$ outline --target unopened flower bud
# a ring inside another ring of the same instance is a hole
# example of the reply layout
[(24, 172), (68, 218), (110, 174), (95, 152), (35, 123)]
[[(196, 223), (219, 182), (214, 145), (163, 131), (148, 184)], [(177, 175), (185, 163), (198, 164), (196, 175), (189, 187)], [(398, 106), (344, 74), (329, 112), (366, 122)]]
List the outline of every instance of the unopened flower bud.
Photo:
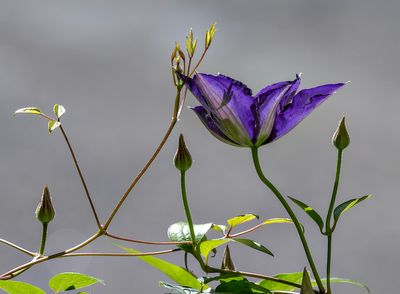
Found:
[(191, 167), (192, 163), (192, 158), (186, 146), (183, 135), (181, 134), (180, 133), (179, 139), (179, 143), (178, 148), (174, 157), (174, 164), (176, 168), (182, 172), (186, 171)]
[(41, 200), (38, 205), (36, 209), (36, 216), (39, 221), (44, 224), (46, 224), (53, 220), (55, 216), (55, 211), (51, 201), (51, 196), (47, 184), (44, 188)]
[(234, 271), (235, 269), (235, 267), (232, 260), (230, 252), (229, 246), (227, 245), (224, 250), (223, 258), (222, 260), (221, 269), (226, 270), (230, 270)]
[(346, 128), (345, 121), (345, 117), (343, 117), (339, 123), (339, 124), (333, 136), (332, 140), (333, 144), (338, 150), (342, 150), (346, 148), (350, 143), (350, 138)]

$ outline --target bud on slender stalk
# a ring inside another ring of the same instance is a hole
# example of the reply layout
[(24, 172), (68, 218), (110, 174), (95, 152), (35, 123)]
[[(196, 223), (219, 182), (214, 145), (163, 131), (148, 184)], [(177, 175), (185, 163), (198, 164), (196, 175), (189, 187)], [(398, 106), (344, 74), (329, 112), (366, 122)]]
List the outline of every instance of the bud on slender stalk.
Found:
[(192, 158), (186, 146), (183, 135), (181, 134), (180, 133), (179, 139), (179, 143), (178, 148), (174, 157), (174, 164), (176, 168), (182, 172), (186, 171), (191, 167), (192, 163)]
[(235, 267), (232, 260), (230, 252), (229, 246), (227, 245), (224, 250), (223, 258), (221, 266), (221, 269), (225, 270), (229, 270), (234, 271), (235, 269)]
[(55, 211), (51, 201), (51, 198), (48, 186), (46, 185), (44, 188), (41, 200), (38, 205), (36, 209), (36, 216), (39, 221), (44, 224), (46, 224), (53, 220), (55, 216)]
[(346, 128), (345, 121), (345, 117), (343, 117), (339, 123), (339, 124), (333, 136), (332, 140), (333, 144), (338, 150), (342, 150), (346, 148), (350, 143), (350, 138)]

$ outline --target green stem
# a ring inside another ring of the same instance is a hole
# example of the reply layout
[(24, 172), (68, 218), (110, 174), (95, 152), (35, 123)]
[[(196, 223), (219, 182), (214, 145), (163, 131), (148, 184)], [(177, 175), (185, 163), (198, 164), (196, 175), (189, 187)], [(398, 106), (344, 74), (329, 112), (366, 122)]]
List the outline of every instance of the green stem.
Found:
[(328, 235), (327, 238), (328, 243), (327, 250), (327, 278), (326, 276), (327, 282), (327, 294), (331, 294), (331, 285), (330, 281), (331, 273), (331, 261), (332, 243), (332, 235)]
[(41, 255), (43, 255), (45, 247), (46, 242), (47, 234), (48, 223), (43, 223), (42, 233), (42, 237), (41, 242), (39, 253)]
[(298, 233), (305, 252), (306, 256), (311, 268), (313, 274), (318, 286), (320, 292), (325, 294), (325, 290), (317, 269), (312, 257), (310, 250), (304, 235), (302, 227), (296, 216), (291, 208), (285, 199), (279, 191), (265, 176), (262, 171), (259, 160), (258, 151), (258, 147), (252, 147), (252, 156), (254, 165), (257, 173), (260, 179), (274, 194), (278, 199), (287, 212), (291, 218), (296, 228)]
[(196, 241), (194, 229), (192, 219), (188, 202), (187, 198), (185, 178), (185, 172), (183, 171), (181, 171), (181, 188), (182, 198), (184, 206), (186, 216), (190, 231), (192, 241), (194, 246), (196, 245)]
[(329, 208), (326, 219), (326, 225), (325, 223), (326, 229), (326, 234), (330, 234), (332, 229), (330, 224), (333, 211), (335, 203), (337, 193), (339, 184), (341, 168), (342, 157), (342, 153), (343, 151), (339, 149), (338, 151), (337, 162), (335, 180), (334, 184), (330, 203)]
[(343, 149), (338, 149), (337, 161), (336, 170), (335, 180), (334, 184), (330, 203), (326, 219), (325, 228), (325, 234), (327, 237), (327, 262), (326, 266), (327, 282), (327, 294), (331, 294), (331, 285), (330, 281), (331, 273), (331, 266), (332, 244), (332, 236), (334, 228), (331, 227), (331, 220), (337, 194), (340, 178), (341, 166)]

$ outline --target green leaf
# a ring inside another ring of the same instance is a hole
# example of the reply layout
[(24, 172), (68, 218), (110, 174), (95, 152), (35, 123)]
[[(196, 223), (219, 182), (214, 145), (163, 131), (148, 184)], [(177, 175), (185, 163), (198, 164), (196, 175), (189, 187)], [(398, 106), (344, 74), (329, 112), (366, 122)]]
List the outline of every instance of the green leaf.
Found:
[[(284, 284), (269, 280), (263, 280), (259, 282), (259, 285), (272, 291), (292, 291), (297, 289), (296, 287), (285, 284)], [(303, 272), (295, 272), (291, 273), (283, 273), (275, 275), (272, 277), (279, 279), (299, 284), (301, 285), (302, 283), (303, 276)]]
[(0, 280), (0, 289), (1, 289), (5, 292), (11, 294), (47, 294), (43, 290), (33, 285), (26, 283), (18, 281), (6, 280)]
[(59, 118), (64, 114), (66, 110), (65, 109), (62, 105), (56, 104), (53, 106), (53, 110), (57, 117), (58, 118)]
[(53, 276), (49, 281), (49, 286), (56, 294), (63, 291), (67, 291), (79, 289), (90, 286), (97, 283), (100, 283), (104, 285), (103, 281), (97, 278), (83, 274), (72, 272), (66, 272)]
[[(177, 222), (179, 223), (172, 224), (168, 229), (167, 235), (168, 235), (169, 240), (176, 242), (189, 241), (191, 241), (190, 229), (188, 224), (185, 222)], [(197, 242), (201, 241), (205, 234), (212, 228), (213, 224), (211, 223), (207, 223), (205, 224), (194, 224), (193, 227), (195, 235), (195, 237)]]
[(53, 131), (58, 127), (62, 124), (61, 123), (57, 121), (53, 120), (49, 120), (48, 123), (48, 129), (49, 133), (53, 133), (51, 132)]
[(212, 229), (216, 231), (218, 231), (224, 234), (225, 234), (227, 227), (224, 225), (213, 224), (211, 228)]
[(267, 225), (279, 223), (293, 223), (293, 221), (291, 219), (287, 218), (271, 218), (273, 219), (268, 219), (262, 222), (261, 225)]
[(257, 219), (259, 218), (257, 215), (253, 214), (243, 214), (245, 215), (240, 215), (238, 216), (227, 220), (228, 225), (232, 228), (243, 223), (253, 220), (257, 218)]
[(211, 288), (204, 290), (199, 290), (191, 288), (185, 287), (178, 285), (171, 284), (163, 281), (160, 281), (160, 286), (162, 286), (173, 291), (171, 292), (174, 294), (190, 294), (209, 293), (214, 293), (214, 292)]
[(313, 208), (306, 204), (292, 197), (288, 196), (288, 198), (305, 211), (314, 221), (317, 224), (321, 231), (322, 231), (324, 224), (324, 223), (321, 217)]
[[(157, 269), (166, 275), (172, 280), (180, 285), (181, 285), (196, 289), (201, 289), (202, 285), (193, 274), (189, 272), (181, 267), (158, 258), (151, 256), (138, 256), (138, 258), (145, 262), (151, 266)], [(140, 253), (139, 251), (119, 245), (116, 245), (125, 251), (132, 253)]]
[(35, 107), (24, 107), (26, 108), (21, 108), (15, 111), (14, 114), (14, 115), (19, 114), (34, 114), (38, 115), (42, 114), (41, 110), (39, 108)]
[(244, 278), (240, 279), (242, 280), (232, 280), (228, 282), (223, 282), (218, 286), (217, 286), (215, 290), (215, 294), (219, 293), (240, 294), (266, 293), (271, 294), (273, 294), (268, 290), (261, 286), (251, 282)]
[[(348, 284), (350, 284), (358, 286), (363, 288), (369, 293), (371, 293), (369, 288), (365, 285), (357, 281), (349, 279), (333, 277), (330, 279), (331, 283)], [(321, 279), (321, 280), (325, 285), (326, 283), (326, 279)], [(315, 286), (317, 285), (315, 281), (312, 282), (313, 286)]]
[(336, 224), (341, 216), (341, 215), (354, 206), (362, 201), (371, 197), (371, 195), (367, 195), (360, 198), (357, 198), (349, 200), (337, 206), (334, 210), (334, 226), (335, 228)]
[(249, 239), (234, 238), (236, 239), (231, 239), (234, 241), (250, 247), (257, 250), (270, 255), (273, 256), (274, 256), (272, 252), (264, 246), (259, 243)]
[(300, 294), (315, 294), (313, 288), (309, 274), (306, 269), (305, 267), (303, 273), (302, 285), (301, 289)]
[(201, 243), (200, 244), (200, 252), (203, 257), (207, 259), (212, 250), (220, 246), (233, 240), (234, 239), (211, 239), (213, 240), (208, 240)]

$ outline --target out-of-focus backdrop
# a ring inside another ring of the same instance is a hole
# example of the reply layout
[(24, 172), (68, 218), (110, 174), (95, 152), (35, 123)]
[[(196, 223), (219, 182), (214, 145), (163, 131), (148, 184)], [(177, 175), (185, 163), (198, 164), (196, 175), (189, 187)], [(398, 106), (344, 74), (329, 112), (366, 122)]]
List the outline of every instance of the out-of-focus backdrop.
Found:
[[(199, 50), (203, 45), (204, 32), (212, 22), (217, 21), (217, 32), (211, 49), (200, 71), (211, 73), (221, 72), (244, 82), (255, 91), (272, 82), (293, 79), (298, 71), (303, 73), (303, 87), (351, 80), (350, 84), (327, 101), (290, 134), (261, 150), (261, 160), (266, 173), (284, 193), (299, 198), (325, 214), (328, 205), (335, 169), (336, 151), (331, 145), (331, 137), (340, 118), (345, 113), (352, 142), (344, 155), (343, 174), (338, 201), (371, 193), (375, 196), (344, 216), (334, 236), (333, 275), (358, 280), (370, 286), (373, 293), (396, 293), (400, 287), (399, 274), (399, 150), (400, 146), (398, 81), (400, 64), (399, 1), (344, 0), (214, 1), (36, 1), (2, 0), (0, 8), (0, 236), (34, 250), (39, 246), (41, 225), (33, 217), (44, 184), (49, 185), (57, 212), (56, 218), (49, 226), (48, 252), (55, 252), (77, 244), (95, 231), (95, 224), (67, 149), (59, 132), (48, 135), (45, 120), (27, 116), (12, 117), (13, 112), (20, 107), (35, 106), (50, 114), (53, 103), (60, 103), (68, 109), (62, 121), (76, 151), (101, 218), (105, 219), (134, 176), (152, 153), (169, 123), (174, 96), (171, 80), (169, 57), (175, 41), (183, 43), (190, 26), (199, 38)], [(214, 139), (190, 110), (185, 110), (174, 133), (155, 163), (137, 186), (110, 228), (112, 232), (147, 240), (165, 240), (168, 225), (184, 218), (179, 191), (179, 176), (172, 164), (178, 133), (183, 131), (194, 160), (193, 168), (187, 173), (190, 204), (195, 222), (224, 222), (227, 218), (244, 213), (258, 213), (262, 218), (287, 216), (275, 198), (258, 180), (252, 166), (250, 150), (231, 147)], [(135, 258), (70, 258), (39, 265), (17, 278), (45, 288), (49, 276), (64, 271), (77, 271), (105, 279), (106, 286), (93, 286), (91, 293), (163, 293), (157, 282), (168, 278)], [(232, 247), (235, 264), (241, 269), (272, 274), (287, 271), (300, 271), (307, 263), (295, 230), (289, 225), (275, 225), (250, 235), (277, 254), (274, 258), (240, 247)], [(297, 210), (304, 225), (319, 268), (324, 273), (326, 242), (306, 216)], [(25, 261), (26, 257), (0, 244), (0, 271), (5, 271)], [(86, 250), (118, 251), (111, 241), (105, 239), (95, 243)], [(335, 286), (336, 293), (364, 293), (362, 289), (347, 285)], [(174, 254), (164, 258), (182, 264), (182, 254)], [(140, 250), (155, 250), (160, 248), (125, 244)], [(188, 105), (197, 105), (195, 99), (189, 95)]]

